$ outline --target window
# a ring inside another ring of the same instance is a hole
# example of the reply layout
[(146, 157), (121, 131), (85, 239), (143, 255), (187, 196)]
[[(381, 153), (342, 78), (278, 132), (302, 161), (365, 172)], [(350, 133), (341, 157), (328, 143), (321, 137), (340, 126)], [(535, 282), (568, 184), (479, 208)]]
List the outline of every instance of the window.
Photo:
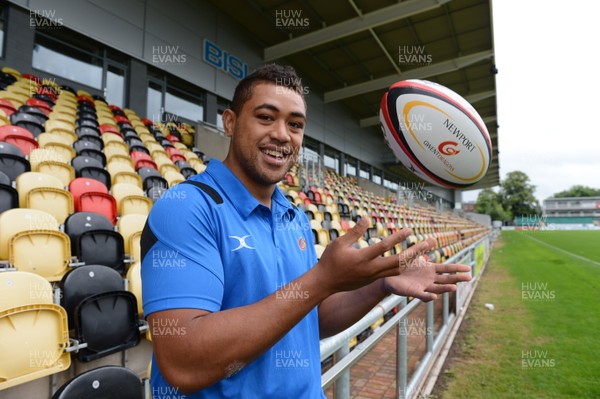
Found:
[(58, 30), (54, 30), (50, 32), (36, 30), (32, 55), (32, 68), (66, 79), (70, 82), (81, 84), (96, 90), (105, 97), (108, 103), (122, 107), (126, 106), (126, 87), (129, 57), (111, 48), (106, 47), (78, 33), (63, 27)]
[(345, 165), (345, 171), (347, 176), (356, 176), (356, 168), (353, 164), (347, 163)]
[(192, 123), (205, 120), (204, 115), (204, 93), (201, 89), (190, 84), (172, 75), (163, 72), (157, 69), (149, 68), (148, 73), (150, 77), (148, 81), (147, 104), (147, 116), (154, 121), (169, 122), (181, 122), (178, 118), (183, 118)]
[(109, 104), (113, 104), (121, 107), (125, 107), (125, 70), (116, 66), (109, 65), (107, 70), (106, 93), (106, 99)]
[(381, 175), (376, 172), (376, 173), (373, 174), (373, 182), (377, 184), (381, 184), (382, 178), (381, 180)]
[(335, 158), (332, 156), (325, 154), (324, 157), (324, 166), (328, 168), (333, 169), (337, 172), (338, 170), (339, 164), (339, 160), (336, 158)]
[(195, 122), (204, 120), (204, 108), (201, 99), (194, 96), (190, 93), (171, 87), (167, 87), (165, 102), (165, 111), (182, 117)]
[(0, 57), (4, 57), (5, 37), (6, 14), (6, 7), (0, 7)]
[(35, 44), (33, 50), (33, 68), (53, 74), (96, 89), (102, 89), (102, 77), (103, 71), (101, 58), (49, 37), (38, 33), (35, 38)]

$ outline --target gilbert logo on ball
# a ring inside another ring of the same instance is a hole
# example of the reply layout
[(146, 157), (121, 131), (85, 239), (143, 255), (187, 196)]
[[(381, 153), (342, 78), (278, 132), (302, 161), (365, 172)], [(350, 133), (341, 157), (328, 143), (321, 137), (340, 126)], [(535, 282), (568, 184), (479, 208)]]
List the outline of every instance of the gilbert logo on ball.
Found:
[(385, 139), (395, 155), (403, 164), (423, 180), (442, 187), (459, 189), (473, 185), (484, 177), (490, 165), (492, 150), (492, 144), (484, 122), (475, 109), (463, 98), (452, 90), (432, 82), (420, 80), (407, 80), (394, 83), (382, 97), (380, 109), (380, 120)]

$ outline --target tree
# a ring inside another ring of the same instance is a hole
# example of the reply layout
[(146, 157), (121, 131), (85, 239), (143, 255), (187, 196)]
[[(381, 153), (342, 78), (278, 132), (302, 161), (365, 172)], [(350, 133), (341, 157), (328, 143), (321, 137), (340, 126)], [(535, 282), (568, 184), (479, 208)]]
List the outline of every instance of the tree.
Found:
[(600, 189), (596, 189), (589, 187), (581, 185), (575, 185), (567, 190), (554, 194), (553, 198), (577, 197), (589, 197), (600, 196)]
[(502, 199), (500, 195), (496, 193), (490, 188), (485, 188), (478, 195), (475, 206), (475, 212), (489, 215), (494, 220), (508, 221), (512, 219), (512, 215), (502, 206)]
[(518, 171), (513, 171), (508, 174), (505, 180), (501, 182), (501, 189), (499, 194), (502, 198), (501, 202), (503, 206), (513, 217), (520, 216), (540, 216), (542, 212), (540, 204), (533, 194), (535, 190), (535, 186), (530, 183), (529, 178), (524, 172)]

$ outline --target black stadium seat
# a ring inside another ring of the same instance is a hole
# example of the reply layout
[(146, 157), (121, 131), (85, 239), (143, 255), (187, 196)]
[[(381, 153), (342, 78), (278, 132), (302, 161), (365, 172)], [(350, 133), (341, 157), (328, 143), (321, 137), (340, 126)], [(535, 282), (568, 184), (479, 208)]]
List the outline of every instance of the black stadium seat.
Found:
[[(4, 184), (3, 182), (0, 186), (0, 213), (10, 209), (18, 208), (19, 206), (18, 191), (9, 184)], [(8, 178), (3, 172), (2, 174), (8, 179)]]
[(142, 179), (143, 189), (147, 191), (149, 188), (158, 186), (159, 187), (168, 188), (168, 183), (156, 169), (147, 167), (143, 167), (137, 170), (138, 173)]
[(69, 329), (75, 329), (74, 316), (77, 307), (83, 299), (100, 293), (124, 290), (124, 280), (118, 272), (110, 268), (103, 265), (87, 265), (77, 267), (72, 269), (63, 276), (59, 285), (62, 293), (61, 298), (61, 305), (67, 312)]
[(89, 231), (100, 230), (112, 230), (113, 226), (112, 222), (102, 214), (94, 212), (78, 212), (70, 215), (65, 221), (64, 226), (65, 232), (69, 237), (71, 241), (72, 255), (76, 255), (77, 241), (82, 234)]
[(81, 150), (88, 149), (94, 149), (100, 151), (102, 151), (102, 147), (96, 142), (89, 141), (80, 139), (73, 143), (73, 147), (78, 155)]
[[(81, 169), (77, 177), (84, 177), (91, 178), (97, 180), (101, 182), (109, 189), (111, 188), (111, 177), (109, 172), (102, 168), (92, 166), (88, 166)], [(90, 150), (85, 150), (88, 151)]]
[(78, 260), (87, 264), (101, 264), (112, 268), (120, 273), (124, 273), (124, 263), (125, 259), (124, 250), (124, 241), (121, 235), (113, 230), (94, 230), (90, 231), (86, 231), (77, 238), (76, 253)]
[(98, 159), (91, 157), (83, 155), (79, 155), (71, 160), (71, 164), (75, 170), (77, 176), (80, 176), (82, 168), (93, 166), (91, 167), (96, 167), (102, 169), (103, 167), (102, 163)]
[(63, 384), (59, 389), (52, 397), (52, 399), (141, 399), (144, 397), (142, 387), (139, 379), (134, 372), (124, 367), (118, 366), (103, 366), (80, 374)]
[[(0, 153), (0, 170), (4, 172), (10, 179), (12, 181), (16, 181), (16, 179), (21, 173), (29, 172), (31, 168), (29, 161), (22, 157), (15, 155), (8, 154), (4, 154)], [(7, 143), (0, 143), (0, 147), (1, 145)]]
[(100, 132), (97, 128), (96, 126), (80, 126), (75, 129), (75, 133), (76, 133), (78, 137), (80, 137), (84, 135), (90, 135), (98, 137), (100, 137)]
[(95, 159), (104, 167), (106, 164), (106, 156), (103, 151), (91, 148), (86, 148), (88, 149), (83, 149), (81, 150), (77, 153), (78, 155), (87, 157)]
[(17, 112), (10, 115), (10, 120), (12, 124), (26, 129), (32, 133), (36, 137), (44, 131), (44, 126), (40, 122), (40, 121), (37, 117), (24, 112)]
[(80, 302), (75, 312), (75, 321), (76, 339), (80, 342), (87, 343), (86, 347), (78, 350), (78, 359), (83, 362), (89, 362), (114, 353), (120, 352), (138, 345), (140, 341), (140, 330), (137, 308), (137, 300), (133, 293), (126, 291), (113, 291), (90, 296)]

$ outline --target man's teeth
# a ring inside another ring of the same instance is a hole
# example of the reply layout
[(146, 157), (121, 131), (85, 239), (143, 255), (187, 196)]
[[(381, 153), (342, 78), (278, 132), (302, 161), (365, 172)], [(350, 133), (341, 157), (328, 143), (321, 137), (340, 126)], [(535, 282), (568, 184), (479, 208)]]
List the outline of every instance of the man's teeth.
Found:
[(284, 153), (273, 150), (267, 150), (269, 149), (263, 151), (263, 152), (269, 155), (279, 158), (283, 158), (283, 154)]

